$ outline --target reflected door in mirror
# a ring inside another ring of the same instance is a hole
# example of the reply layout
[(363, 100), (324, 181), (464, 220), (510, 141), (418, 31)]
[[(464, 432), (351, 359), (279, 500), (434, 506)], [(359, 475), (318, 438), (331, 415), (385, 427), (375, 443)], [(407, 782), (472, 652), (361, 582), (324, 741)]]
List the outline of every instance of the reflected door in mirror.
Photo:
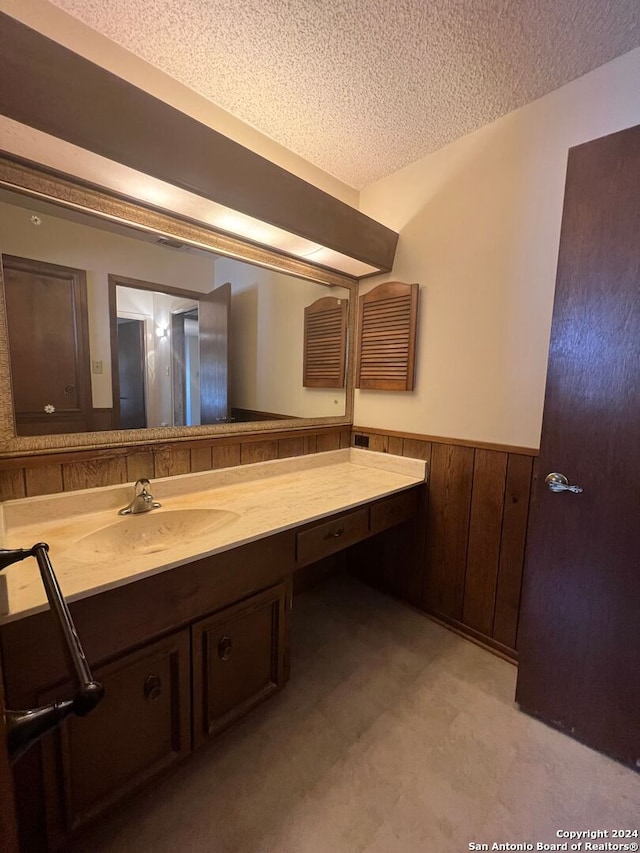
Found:
[(144, 329), (143, 321), (125, 318), (118, 318), (117, 326), (118, 338), (119, 396), (120, 407), (119, 426), (123, 429), (132, 429), (143, 428), (147, 427), (145, 393), (145, 366)]
[(229, 417), (228, 399), (229, 395), (229, 316), (231, 296), (231, 284), (227, 283), (199, 299), (200, 381), (201, 424), (213, 424), (227, 421)]
[(91, 428), (91, 414), (86, 279), (85, 271), (3, 254), (2, 258), (17, 435), (39, 435), (56, 433), (81, 432)]

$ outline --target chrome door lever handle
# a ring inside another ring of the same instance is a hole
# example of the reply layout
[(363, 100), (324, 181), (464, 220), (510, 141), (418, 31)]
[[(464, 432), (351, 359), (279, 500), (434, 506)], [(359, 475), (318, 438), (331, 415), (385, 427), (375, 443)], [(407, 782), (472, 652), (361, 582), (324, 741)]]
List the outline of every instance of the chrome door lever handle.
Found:
[(554, 472), (548, 474), (545, 478), (545, 483), (550, 491), (555, 492), (563, 492), (568, 491), (577, 494), (583, 492), (583, 488), (576, 485), (569, 485), (568, 479), (561, 473)]

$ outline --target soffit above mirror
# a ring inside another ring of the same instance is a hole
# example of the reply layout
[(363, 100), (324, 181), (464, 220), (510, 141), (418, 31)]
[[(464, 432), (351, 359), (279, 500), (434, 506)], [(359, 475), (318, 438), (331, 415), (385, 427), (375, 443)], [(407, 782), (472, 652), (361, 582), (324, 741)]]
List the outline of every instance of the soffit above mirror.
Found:
[[(9, 153), (28, 159), (163, 209), (169, 209), (200, 222), (358, 278), (391, 270), (398, 234), (333, 197), (4, 14), (0, 13), (0, 36), (5, 44), (0, 112), (6, 118), (0, 125), (0, 147)], [(185, 204), (190, 211), (180, 209), (179, 204)]]
[(9, 119), (0, 115), (0, 147), (2, 151), (22, 161), (35, 163), (62, 175), (71, 176), (93, 186), (97, 186), (151, 207), (169, 212), (217, 230), (355, 278), (360, 278), (379, 273), (378, 268), (295, 234), (153, 177), (55, 137)]

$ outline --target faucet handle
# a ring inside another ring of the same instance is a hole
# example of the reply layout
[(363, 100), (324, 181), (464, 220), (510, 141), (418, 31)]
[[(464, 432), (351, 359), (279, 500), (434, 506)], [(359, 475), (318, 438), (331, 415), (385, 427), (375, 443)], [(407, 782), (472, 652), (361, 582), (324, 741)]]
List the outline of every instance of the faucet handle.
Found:
[(134, 493), (137, 495), (142, 494), (148, 491), (148, 487), (150, 487), (150, 480), (146, 478), (142, 478), (137, 480), (134, 486)]
[(135, 485), (135, 497), (143, 500), (145, 504), (149, 506), (150, 509), (160, 508), (161, 506), (160, 502), (155, 501), (150, 491), (150, 481), (146, 478), (140, 478)]
[(130, 504), (126, 507), (120, 510), (118, 514), (123, 515), (135, 514), (149, 511), (149, 510), (161, 507), (160, 503), (155, 501), (150, 491), (150, 481), (146, 478), (141, 478), (135, 482), (134, 489), (134, 496)]

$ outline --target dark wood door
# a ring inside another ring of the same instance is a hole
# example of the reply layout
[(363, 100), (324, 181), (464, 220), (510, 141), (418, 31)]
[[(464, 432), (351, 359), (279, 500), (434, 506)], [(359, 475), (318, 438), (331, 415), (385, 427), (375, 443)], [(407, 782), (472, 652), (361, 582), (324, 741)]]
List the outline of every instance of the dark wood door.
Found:
[(147, 424), (146, 411), (144, 325), (144, 321), (122, 318), (117, 319), (118, 344), (119, 404), (120, 411), (118, 427), (122, 429), (130, 429), (145, 428)]
[(227, 727), (285, 684), (286, 610), (286, 589), (283, 583), (197, 623), (192, 627), (194, 720), (194, 746), (201, 744), (210, 736)]
[(91, 427), (91, 391), (86, 283), (85, 271), (18, 257), (2, 255), (8, 325), (8, 333), (17, 435), (33, 435), (85, 431)]
[(186, 424), (186, 375), (185, 352), (185, 312), (171, 314), (171, 336), (170, 340), (171, 346), (172, 376), (173, 426), (182, 426)]
[(201, 424), (213, 424), (226, 421), (229, 416), (228, 398), (229, 390), (229, 316), (231, 292), (231, 284), (226, 283), (200, 299), (198, 308), (200, 351), (200, 378)]
[[(541, 445), (530, 527), (525, 574), (517, 699), (523, 709), (538, 716), (588, 744), (634, 767), (640, 764), (640, 126), (572, 149), (569, 157)], [(560, 472), (585, 491), (551, 493), (543, 480), (551, 472)]]

